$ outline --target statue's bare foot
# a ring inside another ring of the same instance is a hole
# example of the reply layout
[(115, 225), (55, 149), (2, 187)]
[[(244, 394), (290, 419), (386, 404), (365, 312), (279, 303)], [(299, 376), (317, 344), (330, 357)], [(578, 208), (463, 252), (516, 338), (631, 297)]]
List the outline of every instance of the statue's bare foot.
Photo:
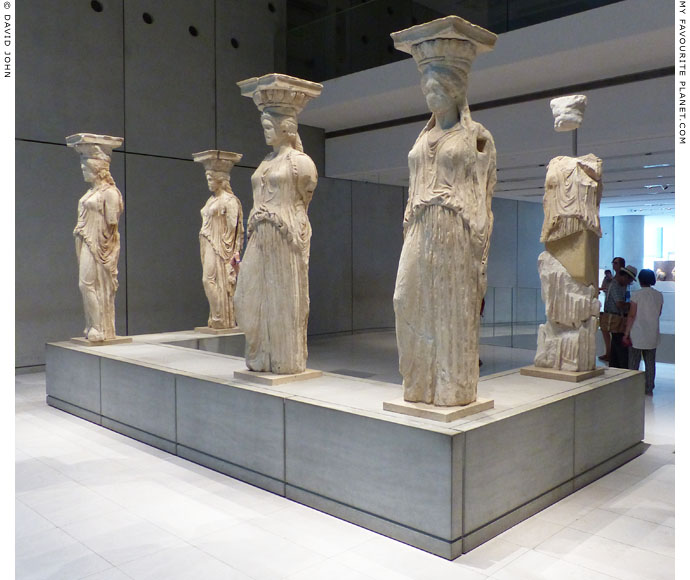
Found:
[(90, 328), (87, 335), (87, 339), (90, 341), (100, 341), (104, 340), (104, 334), (100, 331), (93, 327), (91, 328)]

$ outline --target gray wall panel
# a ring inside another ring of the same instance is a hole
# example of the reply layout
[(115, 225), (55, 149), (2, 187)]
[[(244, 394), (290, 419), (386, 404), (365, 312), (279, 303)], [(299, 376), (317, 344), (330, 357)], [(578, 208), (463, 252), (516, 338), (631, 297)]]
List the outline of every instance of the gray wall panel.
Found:
[(541, 203), (517, 202), (517, 254), (516, 271), (517, 284), (518, 288), (541, 288), (537, 265), (537, 258), (544, 249), (543, 245), (539, 240), (544, 219), (543, 207)]
[(319, 176), (325, 176), (325, 131), (319, 128), (303, 125), (299, 125), (299, 132), (305, 153), (311, 157), (316, 166)]
[(405, 199), (403, 188), (399, 187), (379, 185), (373, 183), (353, 182), (352, 187), (353, 288), (353, 330), (394, 327), (393, 295), (399, 260), (402, 247), (402, 224)]
[(351, 182), (320, 178), (309, 208), (309, 216), (312, 227), (312, 235), (309, 273), (310, 295), (309, 334), (315, 334), (348, 331), (352, 330), (352, 255)]
[(625, 258), (627, 265), (635, 266), (639, 271), (642, 267), (644, 255), (644, 216), (615, 216), (613, 219), (614, 241), (613, 248), (615, 256), (620, 256)]
[[(574, 413), (574, 401), (567, 399), (541, 407), (466, 432), (465, 465), (465, 495), (464, 532), (468, 533), (490, 522), (496, 518), (552, 489), (573, 477)], [(515, 454), (517, 448), (530, 450), (528, 454)], [(511, 482), (509, 488), (500, 483)]]
[(208, 304), (201, 281), (201, 266), (198, 235), (201, 224), (200, 211), (210, 194), (207, 187), (202, 166), (191, 161), (149, 157), (127, 154), (127, 179), (129, 187), (127, 218), (129, 228), (128, 245), (129, 258), (127, 264), (130, 275), (128, 289), (129, 329), (131, 334), (183, 330), (205, 325), (208, 318)]
[(640, 371), (624, 380), (620, 380), (609, 385), (580, 395), (575, 400), (575, 448), (574, 452), (575, 472), (579, 473), (592, 468), (610, 457), (631, 447), (644, 438), (645, 397), (644, 392), (644, 374)]
[(282, 481), (285, 467), (283, 420), (283, 398), (228, 387), (207, 381), (177, 376), (177, 443)]
[(65, 136), (79, 132), (90, 132), (124, 136), (122, 20), (123, 0), (101, 0), (102, 12), (95, 12), (88, 1), (68, 0), (24, 0), (15, 3), (17, 23), (16, 110), (15, 130), (17, 138), (63, 143)]
[(118, 422), (172, 442), (176, 440), (175, 409), (175, 375), (146, 367), (103, 358), (101, 362), (101, 411), (103, 416)]
[[(77, 205), (80, 198), (89, 189), (81, 173), (79, 155), (66, 146), (16, 141), (16, 156), (15, 210), (17, 218), (15, 232), (15, 311), (16, 321), (15, 332), (16, 366), (44, 364), (44, 342), (65, 339), (81, 335), (84, 327), (84, 315), (81, 295), (78, 288), (78, 266), (72, 233), (77, 219)], [(125, 320), (126, 286), (126, 259), (125, 244), (121, 242), (119, 269), (119, 289), (116, 296), (116, 329), (118, 334), (126, 334)], [(111, 170), (113, 176), (124, 197), (124, 154), (114, 152)], [(120, 220), (121, 241), (126, 238), (124, 215)]]
[[(125, 90), (127, 151), (185, 158), (192, 158), (190, 153), (215, 148), (214, 21), (214, 0), (128, 0), (125, 5)], [(148, 25), (141, 16), (147, 12), (154, 20)], [(189, 30), (190, 25), (197, 29), (198, 35), (193, 37)]]
[(339, 502), (444, 539), (451, 539), (451, 465), (452, 449), (450, 436), (297, 402), (286, 400), (286, 483)]
[(600, 218), (602, 231), (602, 238), (600, 239), (599, 250), (599, 269), (612, 269), (611, 263), (614, 256), (613, 249), (613, 228), (614, 218), (611, 216)]
[(492, 209), (494, 216), (494, 224), (490, 244), (487, 272), (488, 285), (495, 287), (513, 287), (517, 285), (516, 267), (517, 261), (517, 201), (493, 198)]
[(46, 394), (100, 415), (101, 409), (100, 380), (100, 357), (48, 345), (46, 349)]
[[(244, 153), (243, 165), (256, 167), (268, 152), (260, 125), (260, 114), (252, 100), (241, 96), (237, 81), (285, 70), (275, 65), (275, 53), (284, 54), (279, 33), (285, 28), (285, 0), (274, 0), (270, 3), (277, 9), (272, 13), (268, 7), (268, 2), (258, 2), (254, 0), (216, 1), (216, 44), (217, 74), (216, 83), (218, 148)], [(309, 148), (305, 148), (309, 154), (313, 155)], [(234, 39), (238, 47), (233, 46)]]

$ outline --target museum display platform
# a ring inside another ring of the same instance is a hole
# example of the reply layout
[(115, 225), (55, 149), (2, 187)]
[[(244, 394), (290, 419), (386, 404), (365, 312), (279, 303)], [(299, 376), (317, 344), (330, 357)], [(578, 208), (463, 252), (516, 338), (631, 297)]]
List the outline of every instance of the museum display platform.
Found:
[(638, 371), (606, 369), (604, 375), (574, 383), (524, 376), (517, 369), (480, 378), (479, 397), (495, 400), (494, 408), (446, 424), (383, 410), (381, 403), (401, 397), (401, 386), (329, 373), (307, 381), (265, 386), (234, 378), (235, 371), (244, 369), (242, 334), (214, 336), (190, 331), (136, 336), (131, 343), (102, 346), (81, 346), (67, 340), (46, 345), (47, 400), (48, 404), (186, 459), (448, 559), (468, 551), (642, 453), (644, 429), (644, 374)]

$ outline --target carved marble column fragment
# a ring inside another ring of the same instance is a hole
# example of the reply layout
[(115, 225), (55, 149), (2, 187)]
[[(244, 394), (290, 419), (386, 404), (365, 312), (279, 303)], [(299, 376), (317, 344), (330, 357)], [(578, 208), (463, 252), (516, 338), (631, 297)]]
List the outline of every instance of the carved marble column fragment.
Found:
[(208, 150), (193, 154), (194, 161), (203, 164), (207, 182), (211, 195), (201, 210), (202, 225), (199, 233), (200, 251), (202, 266), (202, 282), (210, 307), (208, 322), (208, 328), (216, 330), (231, 329), (237, 326), (234, 309), (234, 298), (237, 279), (237, 275), (231, 264), (231, 258), (242, 251), (244, 234), (242, 205), (230, 187), (230, 172), (233, 166), (241, 160), (242, 154), (218, 150)]
[(91, 186), (78, 202), (77, 223), (73, 232), (79, 269), (79, 288), (82, 296), (85, 318), (84, 337), (90, 344), (116, 340), (115, 325), (115, 295), (118, 288), (118, 263), (120, 248), (120, 238), (118, 230), (119, 219), (124, 209), (123, 198), (110, 173), (111, 151), (123, 144), (123, 138), (89, 133), (79, 133), (67, 137), (65, 142), (79, 153), (84, 180)]
[(602, 160), (590, 154), (582, 157), (555, 157), (549, 164), (545, 183), (544, 206), (544, 220), (541, 239), (547, 249), (539, 256), (538, 265), (542, 289), (542, 297), (546, 306), (547, 324), (540, 325), (535, 366), (568, 371), (585, 371), (594, 369), (596, 363), (595, 346), (599, 308), (598, 293), (598, 246), (601, 233), (599, 214), (602, 187), (601, 180)]

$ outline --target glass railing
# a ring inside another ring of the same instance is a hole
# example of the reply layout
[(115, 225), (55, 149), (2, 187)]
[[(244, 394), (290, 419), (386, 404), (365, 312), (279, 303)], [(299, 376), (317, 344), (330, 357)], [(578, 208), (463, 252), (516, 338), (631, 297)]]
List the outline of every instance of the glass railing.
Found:
[(533, 288), (507, 287), (489, 287), (486, 292), (484, 311), (480, 324), (480, 343), (496, 346), (501, 346), (536, 350), (538, 326), (546, 321), (544, 304), (541, 299), (541, 289)]
[(460, 0), (451, 3), (446, 0), (426, 0), (415, 2), (408, 0), (371, 0), (343, 9), (343, 2), (314, 3), (305, 10), (305, 3), (301, 2), (291, 7), (288, 1), (288, 20), (290, 28), (287, 33), (287, 72), (291, 75), (319, 82), (401, 60), (409, 56), (394, 48), (390, 33), (451, 14), (455, 14), (498, 34), (614, 3), (622, 0), (481, 0)]

